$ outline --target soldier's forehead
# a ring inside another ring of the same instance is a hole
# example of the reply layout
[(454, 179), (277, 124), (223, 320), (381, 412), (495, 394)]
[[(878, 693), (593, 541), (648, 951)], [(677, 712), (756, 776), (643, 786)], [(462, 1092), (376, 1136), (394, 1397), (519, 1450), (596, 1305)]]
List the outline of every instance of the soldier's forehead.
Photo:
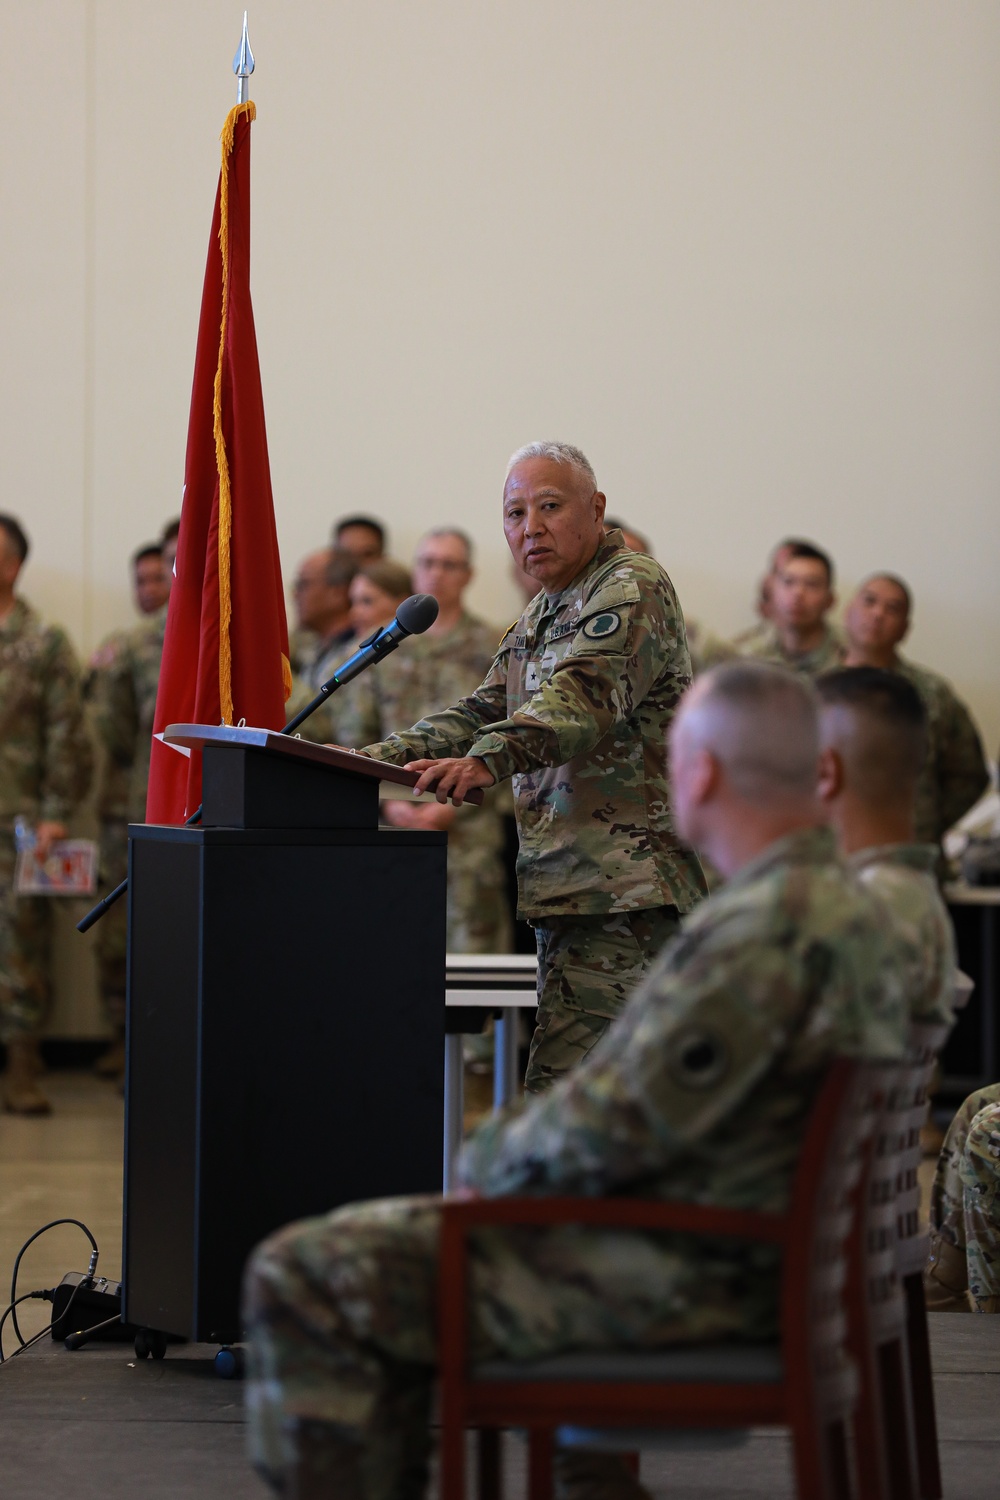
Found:
[(537, 495), (551, 494), (560, 496), (574, 492), (582, 486), (583, 476), (573, 466), (542, 458), (524, 459), (513, 467), (507, 476), (504, 486), (504, 498), (509, 497), (512, 493), (528, 490)]

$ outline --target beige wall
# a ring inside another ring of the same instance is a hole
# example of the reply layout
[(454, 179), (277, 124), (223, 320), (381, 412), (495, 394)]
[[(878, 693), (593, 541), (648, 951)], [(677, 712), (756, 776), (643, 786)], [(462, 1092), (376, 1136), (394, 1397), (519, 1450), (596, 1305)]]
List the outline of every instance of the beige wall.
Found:
[[(997, 679), (1000, 435), (1000, 11), (994, 3), (888, 0), (823, 7), (771, 0), (658, 0), (330, 5), (257, 0), (250, 15), (254, 52), (254, 291), (280, 537), (287, 573), (345, 508), (384, 514), (404, 555), (425, 524), (459, 520), (480, 544), (477, 607), (503, 624), (517, 611), (496, 516), (503, 463), (513, 446), (535, 436), (564, 436), (588, 450), (615, 509), (651, 534), (691, 616), (726, 634), (748, 622), (754, 581), (770, 543), (792, 530), (831, 548), (847, 588), (874, 566), (902, 571), (917, 594), (913, 655), (953, 677), (974, 707), (995, 753), (1000, 731)], [(2, 0), (5, 70), (0, 100), (3, 266), (1, 503), (21, 513), (35, 541), (24, 589), (85, 648), (129, 616), (124, 560), (178, 505), (200, 287), (241, 10), (217, 0), (38, 0), (30, 7)]]

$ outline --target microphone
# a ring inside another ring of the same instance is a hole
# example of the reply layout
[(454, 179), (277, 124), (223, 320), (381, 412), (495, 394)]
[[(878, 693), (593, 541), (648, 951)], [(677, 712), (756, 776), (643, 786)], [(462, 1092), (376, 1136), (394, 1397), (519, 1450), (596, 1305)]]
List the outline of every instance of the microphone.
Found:
[(431, 595), (422, 594), (412, 596), (401, 603), (392, 622), (369, 637), (320, 689), (316, 697), (283, 728), (282, 734), (289, 734), (313, 712), (329, 695), (395, 650), (408, 636), (425, 632), (436, 620), (439, 609), (437, 600)]

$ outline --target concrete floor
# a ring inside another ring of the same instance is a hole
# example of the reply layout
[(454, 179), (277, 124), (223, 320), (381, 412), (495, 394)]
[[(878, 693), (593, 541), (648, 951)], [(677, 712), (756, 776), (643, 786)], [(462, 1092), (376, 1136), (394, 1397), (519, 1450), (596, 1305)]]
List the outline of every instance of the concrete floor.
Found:
[[(6, 1500), (111, 1500), (140, 1493), (144, 1500), (261, 1500), (269, 1493), (243, 1459), (241, 1386), (214, 1378), (211, 1347), (171, 1346), (164, 1362), (137, 1362), (129, 1345), (91, 1346), (71, 1354), (49, 1340), (0, 1369), (0, 1495)], [(51, 1217), (74, 1216), (89, 1224), (101, 1248), (99, 1271), (115, 1280), (120, 1273), (122, 1104), (113, 1088), (82, 1074), (58, 1073), (45, 1080), (57, 1110), (49, 1119), (23, 1120), (0, 1115), (0, 1273), (4, 1288), (15, 1254), (29, 1234)], [(1000, 1318), (939, 1314), (931, 1318), (941, 1450), (947, 1500), (994, 1500), (1000, 1490)], [(725, 1500), (757, 1496), (780, 1500), (793, 1494), (788, 1445), (783, 1435), (759, 1432), (737, 1450), (648, 1455), (643, 1459), (642, 1480), (659, 1500)], [(19, 1290), (55, 1285), (67, 1270), (86, 1270), (90, 1248), (78, 1229), (65, 1225), (43, 1236), (24, 1256)], [(524, 1495), (523, 1445), (512, 1436), (505, 1441), (505, 1496)], [(20, 1320), (26, 1335), (46, 1325), (48, 1305), (31, 1302)], [(8, 1324), (3, 1333), (6, 1351), (14, 1347)]]

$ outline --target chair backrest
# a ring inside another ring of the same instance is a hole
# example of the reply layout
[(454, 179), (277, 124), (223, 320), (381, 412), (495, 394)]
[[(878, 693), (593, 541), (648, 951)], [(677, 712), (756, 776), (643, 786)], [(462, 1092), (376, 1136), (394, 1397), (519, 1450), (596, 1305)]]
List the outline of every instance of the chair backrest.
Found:
[(896, 1245), (897, 1270), (903, 1278), (921, 1271), (927, 1257), (927, 1236), (920, 1223), (920, 1194), (918, 1171), (922, 1158), (921, 1129), (927, 1118), (928, 1093), (937, 1061), (952, 1026), (945, 1023), (915, 1022), (911, 1025), (907, 1057), (896, 1071), (893, 1087), (887, 1096), (885, 1129), (888, 1149), (894, 1149)]
[(841, 1058), (832, 1064), (811, 1116), (795, 1174), (790, 1209), (791, 1224), (782, 1285), (782, 1339), (790, 1399), (799, 1407), (799, 1417), (819, 1431), (851, 1411), (859, 1388), (857, 1372), (849, 1356), (847, 1294), (850, 1264), (862, 1251), (868, 1174), (886, 1085), (882, 1068)]

